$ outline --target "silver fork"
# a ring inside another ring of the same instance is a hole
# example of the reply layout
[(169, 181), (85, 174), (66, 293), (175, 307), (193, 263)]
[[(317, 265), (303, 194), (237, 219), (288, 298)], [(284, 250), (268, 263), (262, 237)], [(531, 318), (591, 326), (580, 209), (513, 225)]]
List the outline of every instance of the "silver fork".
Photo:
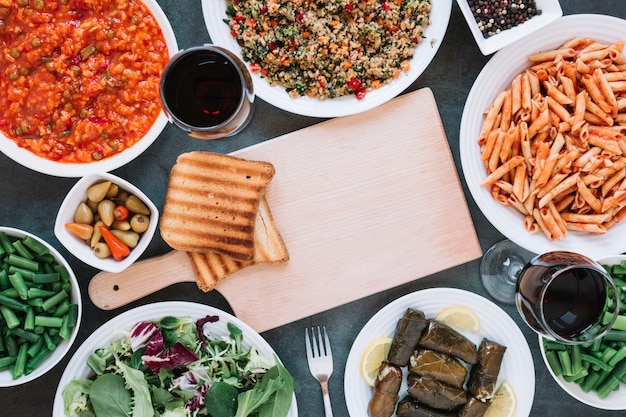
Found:
[(307, 357), (309, 368), (311, 373), (319, 382), (321, 386), (326, 417), (333, 417), (330, 399), (328, 391), (328, 381), (333, 371), (333, 367), (332, 354), (329, 339), (327, 335), (325, 327), (323, 327), (323, 340), (322, 337), (322, 332), (319, 326), (317, 328), (317, 336), (314, 328), (311, 329), (311, 337), (309, 337), (309, 331), (305, 328), (305, 337)]

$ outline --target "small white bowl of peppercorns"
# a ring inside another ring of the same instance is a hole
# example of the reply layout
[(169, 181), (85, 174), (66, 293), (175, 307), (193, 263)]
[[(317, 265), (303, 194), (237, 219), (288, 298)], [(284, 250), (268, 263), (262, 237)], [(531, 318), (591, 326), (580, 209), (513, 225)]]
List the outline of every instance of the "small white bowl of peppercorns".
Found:
[(483, 55), (489, 55), (519, 40), (554, 21), (563, 15), (561, 7), (558, 0), (456, 0), (465, 18), (479, 48)]
[(136, 261), (147, 248), (155, 233), (159, 214), (157, 208), (145, 194), (132, 184), (122, 178), (106, 173), (88, 175), (79, 180), (69, 192), (59, 208), (54, 229), (55, 235), (68, 251), (85, 263), (95, 268), (110, 272), (120, 272)]

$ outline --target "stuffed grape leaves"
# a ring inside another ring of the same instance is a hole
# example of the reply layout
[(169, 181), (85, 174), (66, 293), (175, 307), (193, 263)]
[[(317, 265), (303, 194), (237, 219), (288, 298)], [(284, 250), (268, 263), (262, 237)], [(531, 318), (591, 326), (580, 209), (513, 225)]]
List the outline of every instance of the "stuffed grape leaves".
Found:
[(428, 323), (423, 312), (409, 308), (398, 322), (396, 328), (394, 336), (387, 358), (390, 363), (399, 366), (407, 366), (411, 355), (416, 347), (421, 336)]
[(434, 320), (430, 320), (428, 326), (423, 332), (418, 345), (424, 348), (433, 350), (454, 356), (469, 364), (476, 364), (477, 358), (476, 345), (456, 330), (444, 323)]
[(427, 349), (419, 349), (410, 357), (409, 366), (409, 372), (420, 376), (433, 378), (453, 387), (462, 388), (467, 376), (467, 368), (457, 359), (449, 355), (431, 350)]
[(506, 347), (490, 340), (484, 338), (479, 346), (477, 363), (471, 369), (467, 387), (469, 393), (480, 400), (488, 400), (492, 398), (496, 389), (496, 385)]
[(384, 362), (383, 362), (378, 372), (375, 383), (373, 396), (368, 405), (368, 412), (371, 417), (391, 417), (395, 410), (399, 397), (398, 393), (403, 381), (403, 375), (400, 367)]
[(414, 401), (409, 395), (402, 400), (398, 404), (396, 412), (396, 417), (456, 417), (456, 414), (451, 412), (433, 409), (424, 405), (420, 404)]
[(436, 409), (449, 410), (453, 410), (463, 405), (467, 402), (467, 395), (464, 390), (446, 385), (441, 382), (434, 379), (414, 375), (410, 375), (408, 379), (408, 385), (407, 390), (410, 396), (418, 402)]
[(486, 411), (490, 404), (491, 403), (487, 401), (483, 401), (479, 400), (474, 397), (470, 397), (467, 402), (458, 413), (458, 417), (483, 417)]

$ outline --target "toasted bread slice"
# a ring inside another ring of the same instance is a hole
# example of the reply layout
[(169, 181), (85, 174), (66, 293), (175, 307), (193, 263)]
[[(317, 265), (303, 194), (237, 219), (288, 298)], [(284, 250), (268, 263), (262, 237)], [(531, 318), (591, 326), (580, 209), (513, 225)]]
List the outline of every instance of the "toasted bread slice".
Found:
[(216, 153), (195, 151), (180, 155), (171, 171), (160, 222), (160, 231), (163, 238), (172, 248), (190, 252), (218, 252), (239, 261), (253, 261), (255, 252), (254, 239), (256, 218), (260, 202), (276, 170), (270, 162), (254, 161)]
[(255, 241), (255, 255), (253, 261), (239, 261), (217, 252), (187, 252), (192, 262), (196, 278), (196, 283), (201, 290), (206, 292), (211, 290), (222, 280), (235, 272), (253, 264), (268, 263), (284, 263), (290, 258), (283, 239), (275, 223), (265, 196), (261, 201), (256, 222)]

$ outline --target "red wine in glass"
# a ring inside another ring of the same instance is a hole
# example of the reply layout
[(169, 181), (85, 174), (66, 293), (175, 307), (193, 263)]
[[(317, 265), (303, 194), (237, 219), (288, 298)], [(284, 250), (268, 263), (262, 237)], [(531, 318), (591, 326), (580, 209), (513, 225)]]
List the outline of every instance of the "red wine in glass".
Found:
[(194, 137), (202, 139), (214, 139), (232, 135), (240, 131), (249, 121), (252, 115), (254, 94), (252, 80), (245, 66), (237, 56), (222, 48), (211, 44), (180, 51), (171, 59), (164, 71), (160, 86), (161, 97), (165, 112), (173, 123)]
[(617, 291), (609, 273), (594, 261), (582, 255), (570, 252), (556, 251), (537, 256), (526, 265), (517, 278), (516, 303), (520, 313), (529, 326), (539, 333), (549, 338), (565, 343), (585, 343), (602, 336), (612, 327), (615, 317), (607, 323), (605, 317), (609, 302), (617, 302), (616, 297)]

